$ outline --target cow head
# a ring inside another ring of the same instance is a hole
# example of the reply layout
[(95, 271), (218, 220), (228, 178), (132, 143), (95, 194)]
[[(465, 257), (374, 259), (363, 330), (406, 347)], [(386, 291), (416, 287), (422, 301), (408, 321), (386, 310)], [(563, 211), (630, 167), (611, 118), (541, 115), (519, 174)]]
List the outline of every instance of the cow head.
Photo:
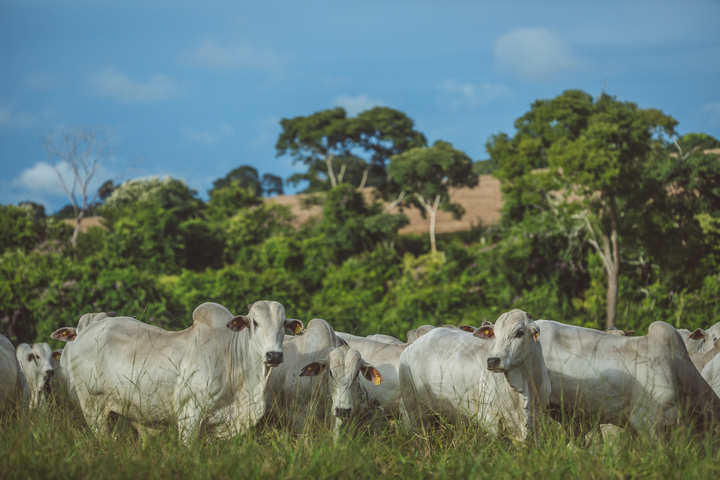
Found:
[(53, 352), (47, 343), (38, 343), (30, 345), (25, 343), (18, 345), (16, 351), (16, 355), (20, 365), (26, 377), (31, 393), (31, 397), (30, 406), (34, 408), (43, 404), (51, 387), (51, 382), (55, 374), (56, 367), (56, 363), (53, 357)]
[[(524, 362), (526, 358), (530, 358), (540, 333), (539, 328), (532, 319), (530, 315), (520, 309), (515, 309), (500, 316), (492, 329), (492, 333), (494, 337), (494, 345), (487, 361), (489, 371), (506, 373)], [(492, 328), (488, 326), (477, 330)]]
[(250, 339), (249, 343), (257, 352), (268, 367), (275, 367), (283, 362), (282, 344), (284, 337), (284, 330), (287, 329), (297, 334), (303, 330), (303, 323), (299, 320), (286, 318), (283, 305), (273, 301), (259, 301), (250, 305), (249, 311), (246, 316), (240, 315), (236, 316), (226, 324), (231, 331), (239, 332), (245, 329), (249, 330)]
[(383, 383), (384, 379), (377, 369), (363, 360), (359, 352), (351, 347), (344, 345), (330, 351), (327, 357), (323, 360), (311, 363), (302, 368), (300, 376), (318, 376), (327, 370), (331, 378), (330, 380), (332, 395), (332, 406), (331, 410), (334, 417), (341, 419), (350, 417), (357, 413), (361, 408), (370, 406), (370, 402), (366, 392), (360, 380), (359, 374), (375, 385)]

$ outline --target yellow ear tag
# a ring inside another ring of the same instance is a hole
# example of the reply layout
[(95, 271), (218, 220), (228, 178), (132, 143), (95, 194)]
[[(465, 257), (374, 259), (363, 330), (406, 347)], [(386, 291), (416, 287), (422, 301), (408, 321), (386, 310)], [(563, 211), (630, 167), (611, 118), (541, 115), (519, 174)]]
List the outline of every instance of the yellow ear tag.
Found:
[(536, 332), (533, 334), (535, 342), (539, 341), (538, 340), (538, 336), (540, 335)]
[(302, 331), (302, 326), (298, 323), (296, 326), (295, 331), (296, 336), (298, 334)]
[(374, 377), (373, 382), (375, 386), (379, 385), (381, 382), (381, 378), (379, 375)]

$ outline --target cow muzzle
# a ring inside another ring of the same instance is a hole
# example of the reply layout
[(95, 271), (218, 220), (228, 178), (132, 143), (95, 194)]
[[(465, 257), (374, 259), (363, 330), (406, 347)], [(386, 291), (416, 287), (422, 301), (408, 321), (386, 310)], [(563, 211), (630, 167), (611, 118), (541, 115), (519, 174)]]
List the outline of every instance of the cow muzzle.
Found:
[(506, 371), (501, 367), (501, 359), (498, 357), (489, 357), (487, 360), (487, 366), (488, 370), (497, 373)]
[(267, 352), (265, 358), (265, 363), (270, 366), (275, 367), (283, 363), (283, 351), (276, 351), (274, 352)]
[(352, 414), (352, 408), (344, 408), (336, 407), (334, 413), (336, 417), (343, 418), (347, 418), (351, 416)]

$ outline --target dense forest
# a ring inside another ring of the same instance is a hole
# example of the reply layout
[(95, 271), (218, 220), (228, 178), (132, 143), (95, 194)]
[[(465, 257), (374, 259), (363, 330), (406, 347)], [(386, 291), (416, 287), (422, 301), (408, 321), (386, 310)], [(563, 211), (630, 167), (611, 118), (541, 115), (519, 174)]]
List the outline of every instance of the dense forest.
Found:
[[(298, 226), (289, 209), (269, 201), (267, 196), (282, 192), (282, 179), (243, 165), (215, 182), (205, 202), (179, 178), (134, 179), (115, 186), (111, 181), (83, 213), (101, 215), (104, 224), (73, 236), (73, 227), (62, 219), (78, 215), (71, 205), (50, 216), (34, 202), (0, 206), (0, 332), (15, 342), (50, 341), (50, 333), (61, 326), (74, 325), (81, 314), (92, 311), (113, 311), (173, 330), (189, 326), (193, 309), (207, 300), (221, 303), (236, 313), (245, 313), (247, 304), (263, 298), (282, 302), (289, 316), (307, 321), (315, 317), (326, 318), (337, 330), (365, 335), (378, 332), (399, 335), (422, 324), (479, 324), (515, 307), (542, 318), (598, 328), (614, 325), (643, 334), (651, 322), (661, 320), (682, 328), (706, 327), (720, 320), (720, 141), (700, 132), (678, 136), (676, 120), (656, 109), (644, 109), (604, 94), (597, 97), (573, 89), (551, 99), (537, 101), (515, 123), (515, 132), (494, 134), (487, 143), (488, 159), (475, 161), (443, 140), (430, 145), (404, 113), (380, 106), (349, 118), (341, 107), (281, 121), (282, 131), (276, 145), (277, 156), (288, 155), (307, 169), (287, 181), (307, 188), (306, 202), (322, 205), (322, 215)], [(436, 235), (430, 226), (439, 208), (460, 217), (465, 212), (447, 196), (449, 187), (475, 187), (480, 173), (491, 173), (501, 181), (504, 205), (500, 222), (453, 234)], [(387, 211), (387, 203), (420, 210), (429, 222), (427, 235), (398, 235), (408, 217)], [(372, 186), (377, 201), (368, 202), (361, 189)]]

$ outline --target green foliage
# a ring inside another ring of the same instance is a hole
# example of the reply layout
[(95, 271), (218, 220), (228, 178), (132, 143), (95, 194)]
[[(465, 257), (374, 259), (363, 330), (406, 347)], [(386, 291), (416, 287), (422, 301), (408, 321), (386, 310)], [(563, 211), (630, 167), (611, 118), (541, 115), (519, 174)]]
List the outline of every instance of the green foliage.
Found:
[[(720, 140), (717, 139), (709, 135), (702, 133), (691, 133), (681, 136), (677, 141), (684, 153), (696, 147), (700, 147), (701, 150), (720, 148)], [(670, 146), (669, 150), (675, 153), (674, 147)]]
[[(417, 207), (424, 215), (425, 209), (424, 205), (431, 205), (437, 196), (441, 198), (441, 208), (446, 211), (461, 212), (459, 205), (452, 204), (449, 200), (449, 188), (468, 187), (472, 188), (478, 185), (478, 178), (472, 171), (472, 160), (461, 151), (454, 149), (451, 144), (443, 141), (436, 141), (432, 147), (417, 147), (397, 156), (393, 157), (389, 167), (389, 172), (394, 179), (409, 196), (408, 202)], [(419, 203), (418, 196), (423, 199), (424, 203)]]
[(262, 198), (255, 192), (251, 189), (244, 186), (240, 180), (233, 180), (226, 185), (216, 188), (210, 191), (210, 198), (208, 204), (207, 214), (209, 218), (217, 220), (226, 219), (233, 216), (243, 209), (264, 204)]
[(241, 188), (247, 189), (253, 192), (256, 196), (277, 194), (282, 195), (283, 193), (282, 179), (280, 177), (267, 173), (260, 177), (257, 170), (253, 167), (246, 165), (237, 168), (229, 172), (226, 176), (216, 180), (213, 183), (213, 188), (209, 192), (212, 197), (214, 190), (225, 188), (229, 186), (236, 181)]
[(42, 221), (37, 219), (34, 212), (31, 208), (18, 207), (11, 205), (4, 206), (0, 205), (0, 255), (7, 250), (20, 249), (25, 252), (31, 250), (44, 236)]
[[(347, 118), (344, 108), (337, 108), (325, 110), (310, 115), (281, 120), (282, 131), (276, 144), (277, 156), (290, 155), (295, 163), (302, 163), (308, 167), (307, 172), (293, 175), (288, 180), (289, 184), (309, 181), (308, 192), (327, 190), (332, 186), (329, 181), (328, 159), (332, 159), (333, 169), (337, 177), (343, 171), (342, 180), (358, 187), (366, 179), (365, 185), (384, 189), (387, 185), (386, 164), (389, 158), (411, 148), (426, 145), (425, 137), (414, 129), (413, 122), (404, 113), (385, 107), (375, 107), (361, 113), (355, 118)], [(361, 158), (360, 151), (364, 154), (366, 158)]]

